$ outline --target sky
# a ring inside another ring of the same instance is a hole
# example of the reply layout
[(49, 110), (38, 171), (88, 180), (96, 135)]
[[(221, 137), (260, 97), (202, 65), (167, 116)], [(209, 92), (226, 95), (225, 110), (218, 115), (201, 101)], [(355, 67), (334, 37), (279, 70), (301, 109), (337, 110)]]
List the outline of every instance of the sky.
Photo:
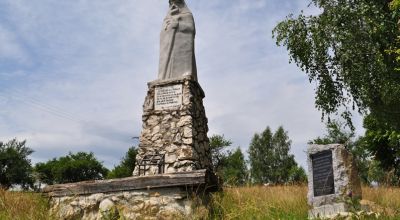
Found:
[[(109, 168), (117, 165), (130, 146), (137, 145), (137, 140), (131, 138), (140, 136), (142, 107), (147, 90), (147, 83), (157, 78), (159, 50), (159, 32), (168, 8), (168, 0), (109, 0), (105, 1), (81, 0), (58, 1), (54, 0), (0, 0), (0, 141), (5, 142), (14, 138), (27, 141), (27, 146), (36, 151), (31, 155), (32, 163), (43, 162), (53, 158), (80, 151), (92, 152)], [(284, 127), (292, 141), (292, 152), (299, 164), (305, 168), (307, 141), (325, 133), (324, 124), (321, 120), (321, 113), (314, 108), (314, 84), (310, 84), (306, 75), (294, 64), (290, 64), (288, 53), (284, 47), (278, 47), (272, 37), (272, 28), (291, 13), (298, 15), (302, 9), (306, 14), (318, 14), (319, 10), (309, 6), (310, 0), (186, 0), (196, 21), (196, 54), (199, 82), (206, 94), (204, 105), (208, 119), (209, 135), (222, 134), (233, 142), (232, 149), (239, 147), (246, 153), (253, 134), (262, 132), (269, 125), (274, 131), (280, 126)], [(362, 134), (361, 120), (359, 116), (354, 119), (357, 133)]]

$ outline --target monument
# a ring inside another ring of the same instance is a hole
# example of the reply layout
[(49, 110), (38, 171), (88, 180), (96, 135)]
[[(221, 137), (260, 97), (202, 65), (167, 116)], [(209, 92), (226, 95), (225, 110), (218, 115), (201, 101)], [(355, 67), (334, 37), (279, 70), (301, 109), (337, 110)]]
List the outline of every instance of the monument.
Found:
[(170, 7), (166, 17), (165, 17), (160, 35), (160, 54), (158, 80), (161, 80), (179, 78), (183, 76), (190, 76), (195, 80), (197, 80), (197, 73), (194, 49), (194, 42), (196, 30), (193, 16), (186, 4), (184, 0), (169, 0)]
[(360, 180), (352, 155), (343, 145), (337, 144), (333, 144), (329, 145), (310, 145), (307, 152), (308, 158), (308, 202), (311, 207), (309, 211), (309, 219), (330, 218), (334, 217), (338, 214), (348, 212), (356, 208), (357, 201), (361, 200), (362, 194)]
[(205, 96), (203, 91), (197, 80), (197, 73), (194, 44), (196, 30), (193, 16), (184, 0), (169, 0), (170, 7), (163, 23), (160, 35), (160, 53), (158, 79), (148, 83), (148, 92), (143, 107), (143, 124), (138, 153), (136, 160), (138, 164), (133, 172), (134, 176), (182, 172), (203, 169), (210, 169), (211, 159), (209, 146), (207, 120), (202, 100)]
[(158, 79), (148, 83), (148, 91), (144, 102), (142, 119), (143, 123), (136, 166), (132, 177), (118, 179), (94, 181), (48, 186), (43, 190), (50, 198), (51, 214), (60, 219), (185, 219), (191, 218), (194, 209), (198, 208), (208, 201), (208, 196), (211, 191), (218, 190), (217, 180), (211, 169), (211, 157), (209, 145), (207, 120), (202, 100), (205, 96), (203, 91), (197, 80), (196, 61), (194, 51), (195, 26), (193, 17), (184, 0), (169, 0), (169, 8), (168, 13), (163, 23), (160, 38), (160, 53)]

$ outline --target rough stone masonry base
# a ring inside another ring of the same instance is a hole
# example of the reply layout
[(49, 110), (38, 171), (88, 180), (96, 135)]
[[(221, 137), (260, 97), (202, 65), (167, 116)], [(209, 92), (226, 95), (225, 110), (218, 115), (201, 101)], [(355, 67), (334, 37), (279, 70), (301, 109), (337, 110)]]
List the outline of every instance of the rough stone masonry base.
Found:
[[(189, 76), (177, 79), (165, 80), (160, 81), (158, 80), (148, 83), (148, 92), (143, 107), (143, 114), (142, 118), (143, 124), (140, 138), (139, 151), (136, 160), (139, 164), (146, 155), (159, 154), (165, 155), (165, 173), (169, 173), (182, 172), (203, 169), (210, 169), (211, 165), (211, 156), (207, 134), (208, 130), (207, 120), (203, 103), (204, 93), (199, 83)], [(176, 106), (170, 106), (168, 105), (164, 108), (157, 109), (156, 90), (162, 88), (172, 88), (174, 87), (182, 87), (182, 93), (176, 97)], [(147, 166), (145, 171), (146, 175), (152, 175), (157, 173), (157, 167)], [(132, 176), (138, 176), (140, 167), (136, 166)]]
[(319, 218), (332, 218), (336, 217), (339, 213), (343, 213), (348, 211), (349, 209), (345, 203), (333, 203), (335, 204), (330, 204), (317, 207), (313, 208), (314, 209), (309, 210), (309, 217), (310, 219)]
[(149, 176), (133, 177), (120, 179), (96, 181), (84, 182), (69, 184), (55, 185), (46, 187), (44, 191), (50, 199), (51, 209), (51, 215), (58, 219), (71, 220), (78, 219), (89, 220), (112, 219), (189, 219), (196, 207), (201, 207), (207, 199), (209, 191), (212, 191), (212, 186), (205, 184), (212, 182), (210, 177), (205, 170), (199, 170), (197, 171)]

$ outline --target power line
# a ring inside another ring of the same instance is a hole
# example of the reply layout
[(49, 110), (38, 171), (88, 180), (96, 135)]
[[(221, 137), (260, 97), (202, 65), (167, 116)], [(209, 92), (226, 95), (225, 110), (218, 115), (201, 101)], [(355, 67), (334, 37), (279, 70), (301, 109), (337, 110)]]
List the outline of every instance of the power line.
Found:
[[(0, 97), (2, 97), (6, 99), (10, 99), (10, 97), (14, 98), (16, 100), (28, 105), (37, 109), (48, 113), (58, 117), (61, 118), (78, 123), (82, 125), (92, 126), (104, 128), (109, 128), (108, 126), (104, 126), (84, 120), (81, 119), (72, 114), (62, 110), (60, 108), (44, 103), (39, 100), (35, 98), (29, 97), (21, 93), (20, 91), (14, 90), (13, 89), (14, 93), (11, 93), (11, 89), (10, 92), (6, 93), (4, 91), (0, 93)], [(133, 139), (138, 139), (138, 137), (133, 137)], [(19, 95), (15, 93), (18, 91)]]
[(78, 123), (85, 124), (86, 122), (72, 115), (72, 114), (61, 111), (57, 108), (43, 103), (30, 98), (30, 97), (9, 93), (0, 92), (0, 96), (4, 97), (2, 98), (10, 99), (10, 97), (16, 100), (35, 108), (46, 112), (61, 118), (76, 122)]
[(80, 118), (70, 113), (65, 111), (60, 108), (44, 103), (37, 99), (32, 97), (30, 97), (24, 94), (19, 90), (15, 89), (11, 89), (10, 91), (14, 91), (14, 95), (16, 92), (18, 96), (19, 94), (19, 97), (22, 97), (29, 100), (31, 102), (39, 105), (43, 107), (62, 114), (79, 121), (83, 121)]

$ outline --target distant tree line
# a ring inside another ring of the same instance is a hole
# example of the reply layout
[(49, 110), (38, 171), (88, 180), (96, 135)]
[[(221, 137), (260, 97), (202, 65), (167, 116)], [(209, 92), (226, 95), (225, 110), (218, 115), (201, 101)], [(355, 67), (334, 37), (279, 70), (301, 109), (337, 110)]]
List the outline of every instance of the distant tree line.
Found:
[[(287, 131), (281, 126), (273, 133), (268, 126), (263, 132), (254, 134), (248, 149), (248, 160), (246, 161), (239, 147), (233, 154), (231, 151), (224, 151), (223, 149), (233, 144), (222, 136), (217, 135), (210, 137), (210, 144), (213, 150), (213, 164), (216, 169), (216, 173), (223, 179), (224, 184), (232, 185), (255, 184), (274, 184), (303, 183), (307, 181), (307, 177), (304, 169), (298, 165), (294, 159), (293, 155), (289, 153), (291, 144)], [(388, 170), (382, 165), (382, 161), (376, 158), (373, 153), (367, 150), (371, 143), (370, 137), (366, 136), (356, 137), (354, 131), (344, 122), (333, 120), (326, 123), (326, 134), (309, 141), (308, 144), (343, 144), (353, 155), (354, 160), (357, 166), (359, 176), (363, 184), (368, 185), (375, 184), (389, 186), (400, 186), (400, 174), (394, 169)]]
[[(249, 158), (247, 161), (240, 147), (231, 149), (232, 142), (228, 140), (222, 135), (214, 135), (210, 137), (210, 146), (212, 153), (212, 167), (214, 171), (220, 178), (222, 184), (229, 185), (241, 185), (253, 183), (259, 184), (264, 183), (282, 184), (287, 183), (305, 182), (306, 178), (304, 170), (298, 166), (294, 159), (294, 156), (289, 153), (291, 142), (285, 130), (281, 127), (273, 134), (269, 127), (260, 134), (255, 134), (249, 148)], [(127, 177), (131, 176), (136, 164), (137, 147), (130, 147), (118, 165), (109, 171), (92, 153), (83, 152), (71, 153), (65, 156), (51, 159), (46, 162), (38, 163), (32, 167), (29, 157), (34, 151), (26, 146), (26, 141), (19, 142), (18, 140), (14, 139), (5, 144), (0, 142), (0, 185), (4, 188), (9, 188), (14, 185), (19, 185), (26, 189), (29, 188), (35, 188), (35, 182), (47, 184), (58, 184), (76, 182), (90, 180), (95, 180)]]
[(217, 135), (210, 137), (210, 146), (212, 150), (213, 167), (216, 173), (225, 185), (263, 184), (275, 184), (298, 183), (303, 183), (307, 181), (307, 177), (303, 168), (298, 166), (293, 155), (289, 153), (291, 145), (291, 141), (283, 127), (279, 127), (274, 134), (268, 126), (262, 133), (254, 135), (248, 149), (248, 160), (246, 160), (239, 146), (234, 150), (225, 150), (233, 143), (223, 137), (225, 136)]
[(14, 139), (6, 143), (0, 142), (0, 188), (8, 189), (13, 186), (18, 185), (25, 189), (37, 189), (38, 186), (34, 183), (56, 184), (69, 183), (90, 180), (95, 180), (126, 177), (131, 176), (135, 165), (136, 156), (137, 152), (137, 148), (133, 147), (129, 148), (125, 156), (121, 159), (120, 163), (111, 170), (109, 170), (97, 159), (93, 153), (82, 152), (72, 153), (58, 158), (54, 158), (44, 163), (38, 163), (33, 167), (29, 157), (34, 151), (26, 146), (26, 141), (20, 141)]
[[(263, 132), (254, 134), (248, 149), (248, 158), (247, 161), (240, 147), (231, 148), (232, 142), (221, 135), (214, 135), (209, 138), (212, 157), (212, 168), (224, 186), (237, 186), (249, 184), (301, 184), (307, 182), (307, 177), (304, 169), (296, 163), (294, 156), (290, 152), (292, 142), (284, 128), (280, 126), (274, 133), (268, 126)], [(119, 163), (110, 171), (91, 153), (81, 152), (73, 153), (32, 166), (29, 157), (34, 151), (26, 146), (26, 141), (20, 142), (14, 139), (6, 143), (0, 142), (0, 186), (7, 189), (14, 185), (19, 185), (26, 189), (35, 187), (34, 183), (57, 184), (84, 181), (128, 177), (132, 175), (136, 163), (137, 147), (130, 147)], [(348, 150), (352, 152), (358, 167), (360, 176), (364, 184), (378, 183), (388, 185), (398, 185), (399, 176), (394, 172), (385, 172), (380, 165), (380, 161), (374, 159), (371, 154), (364, 150), (369, 140), (364, 137), (355, 138), (354, 130), (344, 128), (346, 124), (335, 121), (327, 123), (327, 130), (325, 135), (312, 140), (307, 144), (330, 144), (335, 143), (344, 144)]]

